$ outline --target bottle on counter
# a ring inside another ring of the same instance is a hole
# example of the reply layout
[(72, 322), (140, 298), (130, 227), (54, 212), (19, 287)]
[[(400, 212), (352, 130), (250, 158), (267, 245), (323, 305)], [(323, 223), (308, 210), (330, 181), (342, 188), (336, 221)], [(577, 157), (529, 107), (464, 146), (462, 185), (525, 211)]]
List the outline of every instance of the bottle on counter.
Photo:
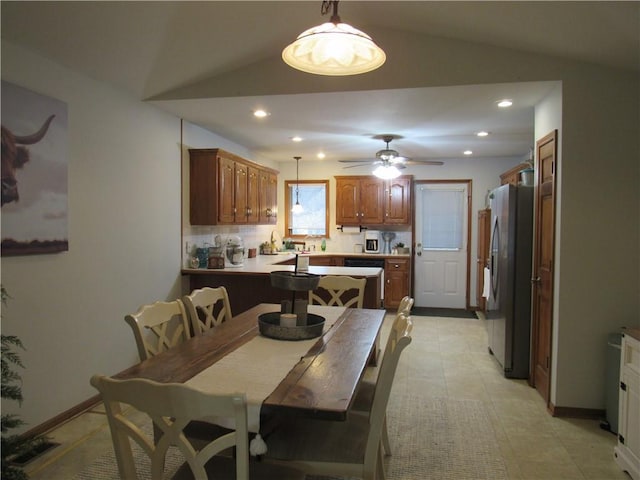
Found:
[(323, 252), (326, 251), (326, 239), (323, 238), (321, 244), (321, 249)]

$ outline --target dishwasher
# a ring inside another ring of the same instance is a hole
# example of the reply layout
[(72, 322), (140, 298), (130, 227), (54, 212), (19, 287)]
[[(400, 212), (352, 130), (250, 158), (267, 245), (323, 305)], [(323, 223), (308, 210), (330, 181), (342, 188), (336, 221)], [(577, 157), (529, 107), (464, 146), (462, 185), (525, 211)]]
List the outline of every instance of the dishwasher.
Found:
[(381, 278), (381, 301), (384, 306), (384, 295), (385, 285), (384, 280), (385, 258), (358, 257), (346, 257), (344, 260), (344, 267), (367, 267), (380, 268), (382, 269)]

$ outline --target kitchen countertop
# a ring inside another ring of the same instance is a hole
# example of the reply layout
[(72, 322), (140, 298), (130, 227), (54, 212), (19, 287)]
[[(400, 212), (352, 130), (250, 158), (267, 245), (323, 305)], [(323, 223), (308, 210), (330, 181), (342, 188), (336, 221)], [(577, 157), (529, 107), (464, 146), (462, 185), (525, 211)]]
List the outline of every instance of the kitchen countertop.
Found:
[[(217, 269), (183, 268), (181, 273), (191, 275), (213, 273), (236, 274), (268, 274), (274, 271), (294, 271), (294, 265), (281, 265), (277, 263), (294, 259), (296, 254), (281, 252), (276, 255), (259, 255), (253, 258), (246, 258), (242, 266), (227, 266), (223, 269)], [(375, 267), (353, 267), (331, 266), (313, 266), (312, 264), (307, 272), (320, 275), (346, 275), (367, 277), (380, 275), (383, 269)], [(409, 258), (411, 255), (365, 254), (361, 254), (338, 252), (312, 252), (304, 255), (315, 256), (338, 256), (372, 258)]]

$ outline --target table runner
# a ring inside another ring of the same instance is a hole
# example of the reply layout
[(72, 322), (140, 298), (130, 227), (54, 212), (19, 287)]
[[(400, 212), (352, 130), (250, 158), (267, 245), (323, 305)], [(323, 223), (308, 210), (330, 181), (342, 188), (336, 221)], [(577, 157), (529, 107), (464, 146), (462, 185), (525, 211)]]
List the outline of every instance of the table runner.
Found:
[[(257, 336), (184, 383), (203, 392), (218, 394), (246, 393), (248, 406), (248, 430), (258, 434), (260, 426), (260, 411), (262, 403), (275, 389), (279, 384), (316, 342), (318, 338), (299, 341), (287, 341), (268, 338), (258, 334)], [(336, 321), (345, 311), (345, 307), (332, 307), (309, 305), (308, 312), (325, 317), (324, 332), (331, 328)], [(229, 422), (222, 419), (207, 419), (228, 428), (234, 428), (233, 422)]]

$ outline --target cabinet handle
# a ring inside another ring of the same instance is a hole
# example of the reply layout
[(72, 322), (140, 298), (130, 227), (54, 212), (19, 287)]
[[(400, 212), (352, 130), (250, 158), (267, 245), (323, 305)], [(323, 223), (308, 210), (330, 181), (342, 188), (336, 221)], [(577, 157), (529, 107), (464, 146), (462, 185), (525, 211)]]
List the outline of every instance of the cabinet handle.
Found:
[(394, 268), (399, 268), (399, 264), (394, 264)]

